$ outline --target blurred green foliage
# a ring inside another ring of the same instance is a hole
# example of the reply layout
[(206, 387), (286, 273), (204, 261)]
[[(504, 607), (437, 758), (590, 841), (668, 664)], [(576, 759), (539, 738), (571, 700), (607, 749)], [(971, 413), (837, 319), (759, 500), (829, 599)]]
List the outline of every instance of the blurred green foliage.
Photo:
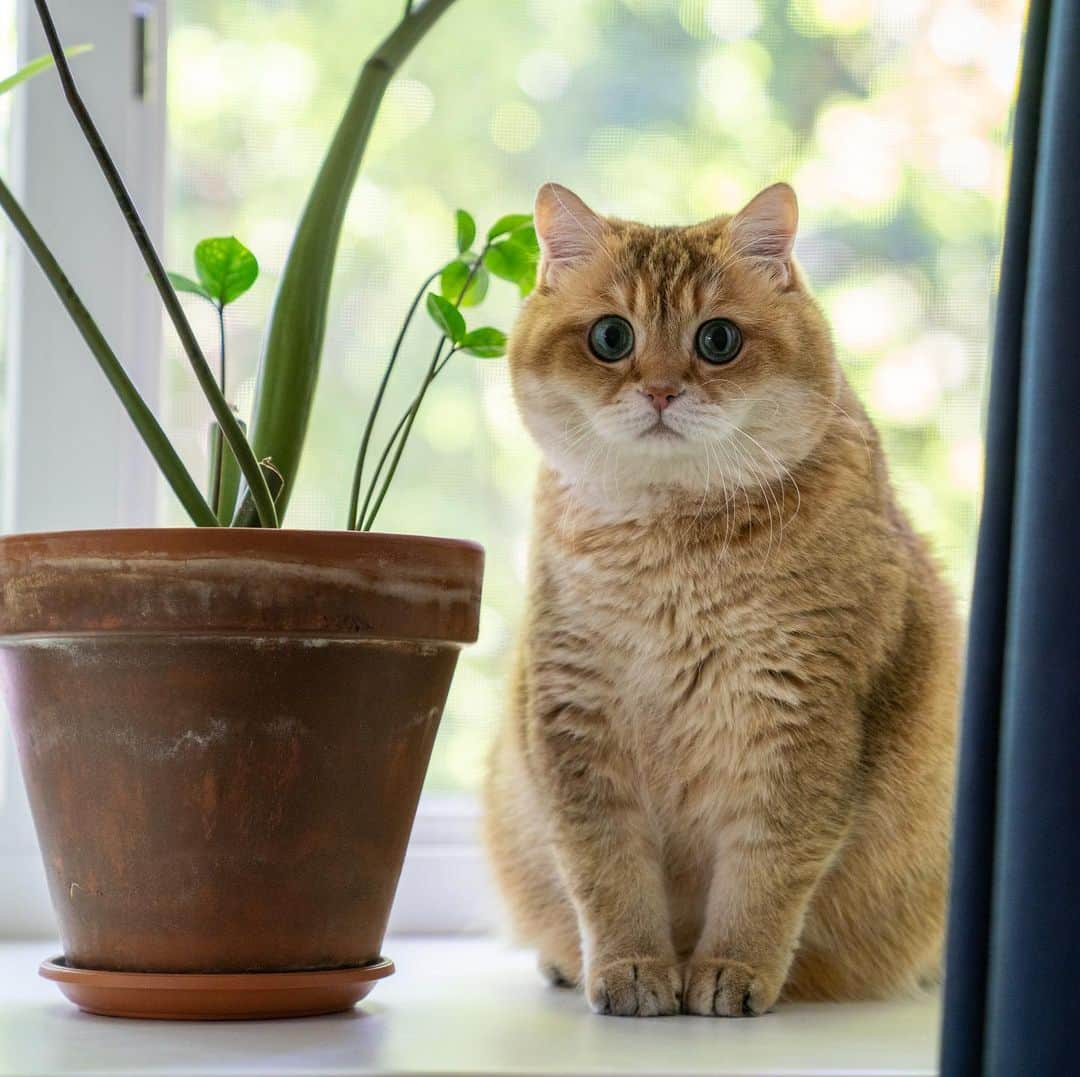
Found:
[[(315, 417), (289, 523), (298, 527), (339, 527), (358, 436), (401, 317), (433, 260), (455, 258), (454, 211), (459, 204), (480, 207), (486, 219), (527, 207), (538, 184), (551, 178), (571, 186), (598, 210), (657, 223), (680, 223), (734, 210), (763, 185), (788, 178), (800, 193), (803, 223), (797, 252), (828, 312), (844, 366), (880, 426), (904, 502), (941, 555), (965, 602), (970, 579), (981, 462), (980, 420), (1007, 164), (1005, 138), (1019, 45), (1021, 0), (459, 0), (392, 85), (347, 217)], [(232, 322), (230, 373), (246, 416), (265, 318), (294, 223), (361, 60), (399, 15), (400, 0), (174, 0), (170, 56), (170, 256), (174, 262), (202, 235), (240, 233), (260, 255), (263, 274)], [(513, 412), (503, 363), (452, 363), (426, 402), (379, 527), (477, 539), (489, 549), (482, 640), (462, 658), (429, 779), (430, 791), (475, 789), (492, 726), (503, 707), (505, 677), (522, 600), (530, 494), (536, 456)], [(205, 450), (205, 410), (184, 366), (174, 354), (167, 366), (168, 426), (196, 471)], [(432, 326), (417, 325), (402, 355), (402, 368), (420, 374), (434, 343)], [(512, 322), (514, 289), (499, 289), (486, 299), (494, 325)], [(416, 382), (404, 376), (385, 414), (400, 415)]]

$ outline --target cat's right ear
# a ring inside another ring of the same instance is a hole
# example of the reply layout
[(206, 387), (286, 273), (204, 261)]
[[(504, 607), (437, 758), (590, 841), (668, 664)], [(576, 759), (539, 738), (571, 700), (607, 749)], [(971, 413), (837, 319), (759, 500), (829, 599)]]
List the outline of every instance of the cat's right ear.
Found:
[(792, 282), (791, 258), (798, 222), (798, 202), (794, 191), (787, 183), (776, 183), (759, 193), (740, 212), (730, 219), (728, 228), (735, 242), (736, 250), (741, 257), (755, 261), (765, 269), (785, 288)]
[(596, 250), (606, 226), (604, 221), (570, 190), (558, 184), (548, 183), (539, 188), (534, 209), (534, 223), (541, 250), (540, 281), (550, 285), (561, 272), (588, 257)]

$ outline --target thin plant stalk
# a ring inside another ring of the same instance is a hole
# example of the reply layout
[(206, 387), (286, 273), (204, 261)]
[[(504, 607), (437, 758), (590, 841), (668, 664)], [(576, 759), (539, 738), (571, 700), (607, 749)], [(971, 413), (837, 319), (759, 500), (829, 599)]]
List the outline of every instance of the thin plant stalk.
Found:
[(425, 4), (408, 6), (392, 32), (366, 60), (302, 214), (282, 275), (272, 310), (257, 382), (252, 419), (252, 443), (257, 458), (271, 458), (283, 475), (285, 485), (278, 504), (283, 512), (293, 491), (318, 376), (334, 265), (345, 212), (384, 93), (403, 62), (455, 0), (427, 0)]
[[(410, 419), (419, 408), (429, 386), (443, 370), (456, 350), (442, 359), (422, 386), (421, 391), (413, 400), (406, 411), (398, 420), (376, 465), (360, 517), (364, 516), (387, 461), (397, 445), (399, 436)], [(373, 514), (364, 527), (358, 517), (354, 530), (370, 530), (374, 520)]]
[(223, 444), (220, 428), (217, 423), (211, 422), (209, 429), (208, 464), (208, 501), (215, 515), (220, 519), (221, 491)]
[(219, 386), (222, 396), (227, 398), (226, 383), (227, 379), (226, 356), (226, 335), (224, 310), (226, 305), (219, 301), (214, 304), (218, 315), (220, 365), (219, 370)]
[(144, 401), (60, 266), (8, 187), (0, 179), (0, 204), (41, 269), (95, 358), (154, 459), (159, 469), (196, 526), (217, 526), (217, 519), (151, 411)]
[(392, 373), (395, 366), (409, 326), (428, 288), (440, 274), (440, 270), (429, 276), (419, 288), (408, 310), (387, 363), (374, 400), (369, 411), (357, 457), (350, 497), (347, 524), (347, 529), (357, 529), (359, 525), (357, 514), (360, 492), (367, 453), (376, 420)]
[[(437, 375), (458, 349), (454, 349), (440, 362), (441, 351), (448, 338), (444, 336), (440, 340), (420, 390), (404, 418), (404, 423), (396, 449), (390, 461), (386, 476), (361, 530), (368, 531), (372, 529), (376, 517), (387, 495), (406, 445), (414, 423), (427, 392)], [(367, 512), (367, 504), (375, 488), (374, 480), (369, 490), (362, 513)]]
[[(210, 480), (216, 496), (210, 501), (221, 526), (230, 526), (236, 514), (242, 477), (234, 455), (224, 446), (217, 423), (211, 423), (211, 461)], [(275, 495), (275, 482), (268, 476), (271, 493)], [(238, 418), (241, 429), (246, 433), (246, 424)], [(251, 526), (258, 526), (257, 515), (256, 520)], [(213, 487), (216, 478), (217, 486)]]
[[(219, 499), (217, 510), (218, 520), (224, 526), (229, 526), (235, 514), (242, 480), (242, 476), (234, 456), (231, 452), (226, 451), (222, 453)], [(241, 423), (241, 427), (246, 430), (245, 424)], [(270, 491), (273, 495), (273, 484)]]
[[(220, 425), (215, 422), (210, 426), (210, 504), (220, 521), (222, 515), (223, 475), (227, 460), (236, 460), (230, 452), (225, 452)], [(219, 334), (219, 386), (222, 396), (226, 398), (226, 339), (224, 309), (224, 303), (218, 301), (213, 304), (217, 314)]]
[(278, 518), (264, 473), (221, 392), (142, 220), (76, 86), (46, 0), (35, 0), (35, 5), (69, 105), (105, 177), (153, 280), (226, 441), (236, 457), (250, 488), (263, 527), (277, 527)]
[[(439, 363), (443, 346), (448, 338), (443, 334), (438, 342), (420, 391), (406, 416), (400, 439), (391, 461), (388, 473), (370, 514), (368, 508), (377, 485), (380, 471), (393, 443), (394, 434), (384, 451), (361, 508), (359, 529), (369, 531), (389, 489), (424, 396), (441, 367)], [(488, 240), (472, 265), (454, 305), (459, 309), (475, 277), (491, 244)], [(451, 358), (457, 349), (452, 349), (442, 365)]]
[[(250, 491), (245, 485), (240, 496), (240, 501), (230, 525), (232, 527), (254, 528), (259, 526), (259, 520)], [(270, 461), (263, 461), (261, 465), (269, 487), (276, 501), (283, 491), (283, 480), (280, 474)]]

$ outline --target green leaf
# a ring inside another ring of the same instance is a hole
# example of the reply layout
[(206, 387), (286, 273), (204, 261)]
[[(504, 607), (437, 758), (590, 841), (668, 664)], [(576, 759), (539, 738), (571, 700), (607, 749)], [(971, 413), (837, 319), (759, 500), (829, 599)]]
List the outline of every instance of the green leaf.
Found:
[(523, 227), (514, 231), (511, 236), (512, 240), (538, 256), (540, 251), (539, 243), (535, 229), (531, 223)]
[(469, 282), (470, 266), (465, 262), (458, 259), (447, 264), (440, 275), (440, 293), (452, 303), (465, 307), (477, 306), (485, 297), (490, 283), (490, 275), (483, 265), (479, 266)]
[(476, 235), (476, 224), (474, 219), (467, 211), (459, 209), (456, 213), (457, 248), (460, 254), (466, 252), (472, 244)]
[(484, 255), (484, 263), (491, 273), (502, 279), (515, 283), (526, 270), (529, 264), (528, 253), (520, 246), (510, 241), (504, 241), (492, 245)]
[(498, 358), (505, 354), (507, 342), (507, 337), (505, 333), (493, 327), (483, 327), (470, 331), (461, 342), (461, 348), (468, 354), (481, 358)]
[(489, 229), (487, 237), (489, 241), (514, 232), (519, 229), (532, 224), (532, 216), (528, 214), (510, 214), (502, 217)]
[(521, 298), (525, 298), (535, 289), (537, 281), (537, 273), (538, 261), (533, 261), (532, 267), (528, 273), (524, 273), (516, 282), (519, 290), (519, 294)]
[[(52, 66), (54, 61), (51, 55), (44, 55), (29, 62), (15, 73), (0, 81), (0, 96)], [(94, 48), (89, 44), (80, 44), (64, 49), (64, 54), (68, 59), (90, 51)]]
[(535, 285), (537, 266), (537, 255), (512, 238), (492, 245), (487, 251), (484, 257), (484, 263), (492, 274), (517, 285), (523, 296), (529, 294)]
[(466, 325), (463, 317), (451, 301), (436, 293), (429, 291), (426, 302), (426, 308), (429, 315), (435, 323), (450, 340), (457, 346), (466, 337)]
[(245, 293), (255, 282), (259, 273), (258, 263), (254, 255), (234, 236), (203, 239), (195, 248), (195, 263), (199, 278), (213, 299), (226, 306)]
[(170, 281), (177, 292), (195, 294), (200, 296), (212, 302), (213, 298), (207, 289), (201, 284), (182, 274), (169, 271), (168, 276)]

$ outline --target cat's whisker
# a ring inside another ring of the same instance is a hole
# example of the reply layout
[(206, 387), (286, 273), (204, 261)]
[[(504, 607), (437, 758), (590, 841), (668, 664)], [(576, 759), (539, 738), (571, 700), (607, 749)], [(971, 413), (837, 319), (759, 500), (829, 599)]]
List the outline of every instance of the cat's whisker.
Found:
[(567, 450), (573, 450), (582, 444), (591, 436), (595, 436), (595, 431), (592, 422), (586, 419), (576, 428), (573, 434), (564, 438), (563, 446)]
[(706, 466), (704, 490), (696, 512), (691, 522), (691, 526), (696, 523), (700, 518), (709, 495), (711, 475), (711, 466), (712, 458), (709, 444), (705, 442), (705, 452)]
[(867, 461), (868, 468), (872, 468), (872, 450), (863, 426), (842, 407), (837, 401), (822, 393), (809, 387), (804, 387), (804, 391), (820, 398), (824, 403), (833, 408), (851, 425), (861, 440)]
[[(739, 482), (739, 488), (743, 495), (745, 504), (749, 531), (748, 533), (751, 544), (753, 540), (753, 512), (748, 490), (745, 483)], [(742, 451), (733, 442), (730, 447), (737, 455), (740, 472), (745, 469), (745, 463)]]
[(613, 446), (611, 442), (605, 442), (600, 464), (600, 469), (602, 492), (605, 501), (611, 504), (612, 500), (608, 491), (609, 463)]
[[(766, 462), (771, 464), (780, 492), (779, 496), (774, 489), (773, 494), (776, 505), (779, 522), (779, 535), (778, 548), (783, 546), (784, 532), (785, 525), (790, 525), (797, 515), (801, 506), (801, 493), (797, 481), (791, 471), (783, 466), (764, 446), (760, 447), (766, 458)], [(796, 508), (789, 518), (785, 516), (786, 500), (786, 488), (789, 480), (794, 487), (796, 494)], [(744, 436), (750, 436), (743, 431)]]
[[(574, 504), (571, 496), (565, 494), (564, 499), (565, 503), (562, 517), (560, 521), (559, 531), (569, 539), (573, 538), (577, 530), (568, 526)], [(602, 443), (596, 440), (589, 448), (585, 458), (581, 482), (588, 482), (593, 463), (598, 457), (602, 449)]]
[(565, 418), (563, 422), (563, 433), (564, 439), (570, 437), (572, 433), (575, 434), (591, 426), (591, 421), (586, 415), (576, 420), (571, 428), (571, 421), (572, 417)]
[[(751, 460), (751, 466), (757, 478), (758, 485), (765, 499), (769, 515), (770, 531), (770, 539), (769, 550), (766, 556), (766, 562), (772, 550), (773, 536), (773, 508), (775, 504), (778, 524), (777, 549), (783, 548), (783, 539), (784, 517), (782, 504), (780, 497), (772, 486), (767, 475), (763, 475), (755, 463)], [(780, 478), (780, 487), (783, 492), (783, 480)]]
[[(772, 465), (783, 495), (785, 491), (786, 481), (790, 480), (795, 489), (798, 500), (795, 511), (790, 519), (795, 519), (801, 506), (801, 494), (798, 483), (790, 469), (786, 467), (761, 443), (741, 427), (734, 426), (732, 431), (748, 439), (759, 450)], [(781, 541), (782, 541), (783, 513), (778, 503), (778, 510), (781, 514)]]
[[(731, 471), (731, 488), (729, 493), (725, 483), (725, 512), (726, 532), (721, 557), (726, 554), (734, 537), (735, 531), (738, 521), (738, 514), (737, 500), (739, 485), (737, 481), (737, 464)], [(729, 444), (718, 444), (718, 448), (724, 451), (725, 462), (730, 461), (730, 451), (733, 447)]]
[[(758, 471), (748, 453), (745, 456), (740, 448), (738, 451), (741, 463), (749, 471), (750, 475), (758, 489), (761, 492), (768, 515), (769, 527), (769, 543), (763, 559), (763, 564), (767, 563), (772, 552), (774, 536), (773, 513), (773, 505), (768, 493), (763, 485)], [(747, 487), (744, 484), (744, 492), (747, 497), (747, 510), (752, 522), (752, 509), (750, 505)]]
[[(778, 546), (782, 545), (783, 537), (783, 512), (780, 497), (766, 476), (764, 476), (752, 452), (747, 450), (744, 461), (764, 502), (768, 514), (769, 528), (769, 544), (763, 561), (767, 562), (772, 551), (775, 535), (775, 527), (772, 510), (776, 507), (779, 531)], [(737, 433), (746, 433), (741, 430)]]
[(726, 473), (727, 467), (726, 455), (722, 445), (718, 444), (715, 446), (720, 466), (720, 477), (724, 498), (723, 508), (724, 516), (724, 538), (720, 552), (720, 559), (724, 559), (730, 538), (730, 495), (728, 490)]

